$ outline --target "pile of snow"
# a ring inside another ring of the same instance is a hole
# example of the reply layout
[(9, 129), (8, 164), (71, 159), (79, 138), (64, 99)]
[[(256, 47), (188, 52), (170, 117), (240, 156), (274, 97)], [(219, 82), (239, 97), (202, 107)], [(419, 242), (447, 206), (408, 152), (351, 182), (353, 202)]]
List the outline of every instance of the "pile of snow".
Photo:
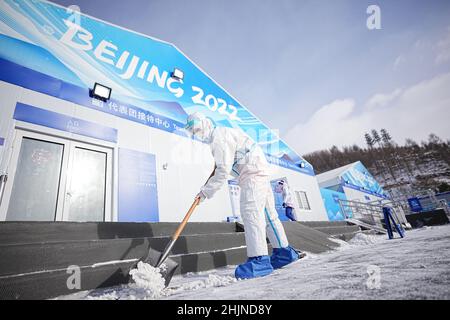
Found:
[(368, 234), (360, 232), (359, 232), (355, 234), (353, 238), (348, 241), (345, 241), (340, 239), (334, 238), (330, 238), (330, 240), (338, 244), (340, 245), (335, 250), (339, 251), (346, 250), (352, 247), (354, 247), (370, 245), (379, 243), (387, 239), (387, 235), (380, 235)]
[(162, 277), (160, 268), (156, 268), (144, 262), (140, 261), (137, 266), (137, 268), (130, 271), (129, 274), (131, 275), (134, 282), (132, 285), (138, 288), (144, 289), (150, 298), (157, 298), (161, 296), (161, 294), (165, 287), (165, 279)]
[(90, 300), (120, 300), (125, 299), (130, 300), (134, 300), (138, 299), (143, 300), (153, 300), (158, 299), (165, 295), (165, 279), (162, 277), (160, 268), (156, 268), (144, 262), (140, 261), (135, 269), (132, 269), (129, 273), (133, 280), (133, 283), (125, 286), (105, 290), (99, 294), (89, 295), (86, 298)]
[(359, 246), (360, 245), (369, 245), (378, 243), (386, 239), (387, 236), (381, 235), (373, 235), (362, 233), (357, 233), (352, 239), (348, 241), (348, 244), (353, 245)]

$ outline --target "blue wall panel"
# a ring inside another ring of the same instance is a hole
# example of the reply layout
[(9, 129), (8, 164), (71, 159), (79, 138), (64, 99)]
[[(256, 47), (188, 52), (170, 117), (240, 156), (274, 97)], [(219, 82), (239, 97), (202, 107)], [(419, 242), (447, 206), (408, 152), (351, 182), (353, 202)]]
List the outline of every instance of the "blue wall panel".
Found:
[(324, 188), (320, 188), (321, 195), (322, 197), (327, 214), (330, 221), (335, 221), (344, 220), (345, 218), (343, 214), (339, 205), (339, 199), (346, 200), (347, 199), (344, 193), (338, 192), (328, 189)]
[(157, 191), (156, 166), (155, 155), (122, 148), (119, 148), (119, 186), (118, 221), (123, 222), (159, 222), (159, 217)]

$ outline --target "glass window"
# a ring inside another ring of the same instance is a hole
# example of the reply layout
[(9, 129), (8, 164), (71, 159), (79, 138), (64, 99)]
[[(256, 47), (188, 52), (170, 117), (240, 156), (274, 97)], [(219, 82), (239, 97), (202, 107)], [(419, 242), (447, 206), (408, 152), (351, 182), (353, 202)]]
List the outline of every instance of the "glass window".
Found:
[(311, 210), (308, 198), (306, 192), (302, 191), (295, 191), (296, 195), (299, 206), (300, 209), (307, 210)]
[(51, 142), (38, 140), (24, 137), (22, 141), (9, 205), (6, 220), (11, 221), (54, 221), (56, 215), (57, 199), (60, 181), (64, 145)]

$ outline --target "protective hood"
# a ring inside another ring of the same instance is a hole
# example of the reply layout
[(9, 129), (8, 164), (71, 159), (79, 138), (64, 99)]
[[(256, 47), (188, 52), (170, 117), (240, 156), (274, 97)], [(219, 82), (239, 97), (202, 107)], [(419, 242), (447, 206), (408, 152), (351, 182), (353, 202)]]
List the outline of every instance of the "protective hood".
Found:
[(214, 130), (215, 126), (212, 120), (208, 118), (203, 114), (199, 112), (196, 112), (188, 116), (187, 121), (185, 126), (185, 130), (191, 135), (197, 139), (203, 142), (207, 143), (211, 143), (212, 133)]

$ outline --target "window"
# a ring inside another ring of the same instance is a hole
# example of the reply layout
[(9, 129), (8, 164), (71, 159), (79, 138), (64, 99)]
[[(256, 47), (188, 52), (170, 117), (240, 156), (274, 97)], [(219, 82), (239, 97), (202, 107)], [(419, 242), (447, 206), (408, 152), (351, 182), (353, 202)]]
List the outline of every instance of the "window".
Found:
[(296, 191), (297, 200), (299, 205), (299, 208), (303, 210), (311, 210), (311, 209), (308, 198), (306, 192), (302, 191)]

